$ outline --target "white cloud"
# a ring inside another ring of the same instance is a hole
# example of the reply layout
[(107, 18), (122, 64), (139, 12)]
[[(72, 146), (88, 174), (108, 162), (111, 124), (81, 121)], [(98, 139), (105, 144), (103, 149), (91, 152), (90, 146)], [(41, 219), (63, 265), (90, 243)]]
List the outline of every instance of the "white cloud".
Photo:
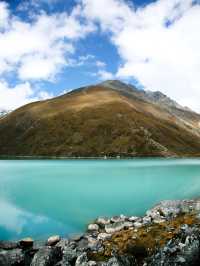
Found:
[(106, 63), (102, 61), (98, 60), (96, 62), (96, 66), (100, 68), (102, 68), (106, 67)]
[(86, 36), (90, 32), (94, 30), (93, 25), (89, 23), (81, 24), (79, 20), (80, 12), (80, 8), (77, 6), (70, 15), (64, 13), (49, 15), (42, 13), (34, 17), (33, 22), (24, 22), (19, 18), (12, 16), (8, 17), (4, 16), (4, 22), (7, 18), (9, 26), (6, 30), (0, 33), (0, 74), (8, 70), (16, 71), (20, 79), (24, 80), (31, 79), (38, 79), (49, 80), (53, 79), (58, 72), (64, 67), (68, 65), (68, 61), (70, 56), (75, 50), (74, 42)]
[(183, 104), (191, 107), (200, 112), (200, 105), (197, 99), (200, 99), (200, 35), (198, 34), (200, 26), (200, 5), (194, 5), (192, 0), (159, 0), (144, 7), (136, 9), (126, 1), (122, 0), (82, 0), (85, 16), (100, 25), (102, 31), (109, 34), (111, 42), (116, 46), (123, 63), (118, 69), (117, 76), (122, 78), (133, 77), (137, 79), (148, 89), (161, 91)]
[(107, 64), (104, 62), (100, 60), (97, 60), (95, 63), (95, 65), (97, 68), (98, 69), (96, 73), (95, 73), (92, 75), (98, 77), (98, 79), (105, 81), (105, 80), (109, 80), (114, 79), (114, 74), (111, 72), (106, 70), (106, 68)]
[(100, 79), (105, 81), (106, 80), (110, 80), (114, 78), (114, 76), (111, 72), (101, 69), (96, 73), (98, 74), (96, 74), (99, 78)]
[(7, 7), (7, 4), (4, 2), (0, 2), (0, 30), (3, 29), (5, 29), (7, 25), (9, 16), (9, 11)]
[(38, 225), (39, 224), (44, 224), (48, 222), (48, 218), (42, 215), (35, 215), (29, 212), (19, 208), (11, 203), (12, 202), (8, 202), (1, 198), (0, 201), (0, 207), (2, 214), (0, 214), (0, 226), (8, 230), (16, 233), (16, 235), (20, 235), (25, 228), (26, 228), (28, 224), (30, 227), (30, 221), (31, 219), (31, 223)]
[[(56, 74), (59, 73), (66, 63), (64, 58), (59, 53), (56, 55), (52, 56), (52, 58), (51, 59), (50, 55), (43, 56), (45, 55), (31, 55), (27, 56), (22, 60), (22, 64), (18, 72), (20, 79), (25, 80), (29, 79), (35, 80), (44, 79), (52, 81), (54, 80)], [(52, 53), (53, 54), (53, 50)]]
[(13, 87), (10, 87), (6, 81), (0, 81), (0, 109), (7, 110), (12, 110), (28, 103), (31, 102), (44, 99), (51, 98), (53, 95), (45, 91), (41, 91), (35, 92), (35, 91), (28, 82), (17, 85)]
[[(49, 81), (54, 82), (57, 76), (65, 67), (72, 66), (72, 57), (76, 50), (76, 44), (79, 40), (95, 30), (94, 23), (82, 20), (80, 5), (74, 7), (69, 15), (67, 12), (55, 13), (48, 15), (45, 11), (32, 9), (31, 17), (25, 20), (13, 14), (10, 9), (8, 4), (2, 1), (0, 4), (0, 108), (13, 109), (24, 104), (41, 98), (41, 91), (36, 90), (32, 85), (36, 81)], [(22, 82), (15, 86), (11, 86), (6, 78), (8, 73), (16, 76)], [(50, 97), (49, 93), (42, 92), (43, 96)], [(90, 58), (80, 58), (82, 63)]]
[(91, 54), (85, 54), (87, 55), (80, 56), (76, 59), (73, 59), (69, 60), (69, 65), (72, 67), (77, 67), (86, 65), (90, 64), (93, 59), (94, 61), (95, 56)]

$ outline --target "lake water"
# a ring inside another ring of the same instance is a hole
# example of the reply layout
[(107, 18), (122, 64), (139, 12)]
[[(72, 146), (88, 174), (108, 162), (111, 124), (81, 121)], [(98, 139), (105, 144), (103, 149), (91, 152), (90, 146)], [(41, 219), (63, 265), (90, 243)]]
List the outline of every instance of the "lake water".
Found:
[(88, 223), (98, 216), (109, 216), (122, 214), (129, 215), (140, 215), (144, 214), (146, 210), (161, 200), (168, 199), (178, 199), (191, 198), (200, 196), (200, 159), (135, 159), (131, 160), (0, 160), (0, 239), (19, 239), (26, 236), (30, 236), (36, 239), (41, 239), (53, 234), (59, 234), (65, 236), (83, 231)]

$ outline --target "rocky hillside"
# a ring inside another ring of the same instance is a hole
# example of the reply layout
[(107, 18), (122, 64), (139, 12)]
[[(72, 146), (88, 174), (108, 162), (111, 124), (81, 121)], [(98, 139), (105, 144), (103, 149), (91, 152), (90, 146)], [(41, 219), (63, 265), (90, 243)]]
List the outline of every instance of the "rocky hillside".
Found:
[(123, 157), (132, 156), (200, 156), (200, 115), (180, 106), (174, 101), (162, 94), (157, 92), (149, 92), (138, 90), (134, 87), (118, 81), (108, 81), (98, 85), (81, 88), (56, 98), (44, 101), (32, 103), (22, 107), (0, 119), (0, 155), (5, 156), (15, 155), (24, 156), (53, 156), (86, 157), (119, 156)]
[(129, 217), (122, 215), (109, 218), (100, 217), (94, 221), (94, 223), (88, 225), (88, 230), (83, 234), (67, 239), (65, 238), (61, 239), (60, 236), (52, 236), (46, 241), (34, 241), (30, 238), (26, 238), (16, 242), (0, 241), (0, 265), (3, 266), (13, 265), (18, 266), (81, 266), (182, 266), (196, 266), (200, 265), (200, 200), (185, 200), (183, 201), (166, 201), (162, 202), (147, 212), (144, 217), (137, 217), (133, 216)]

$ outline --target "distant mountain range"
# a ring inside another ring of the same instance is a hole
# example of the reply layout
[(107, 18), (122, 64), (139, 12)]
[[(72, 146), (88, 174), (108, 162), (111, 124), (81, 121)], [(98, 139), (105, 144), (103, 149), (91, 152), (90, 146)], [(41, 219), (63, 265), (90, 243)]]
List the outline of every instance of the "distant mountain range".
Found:
[(10, 111), (2, 109), (0, 109), (0, 117), (2, 117), (9, 113)]
[(48, 100), (32, 103), (22, 107), (0, 118), (0, 155), (43, 156), (95, 157), (112, 156), (130, 157), (135, 156), (200, 156), (200, 115), (187, 108), (183, 107), (176, 102), (160, 92), (156, 92), (140, 90), (129, 84), (126, 84), (116, 80), (110, 80), (96, 85), (80, 88), (61, 96)]

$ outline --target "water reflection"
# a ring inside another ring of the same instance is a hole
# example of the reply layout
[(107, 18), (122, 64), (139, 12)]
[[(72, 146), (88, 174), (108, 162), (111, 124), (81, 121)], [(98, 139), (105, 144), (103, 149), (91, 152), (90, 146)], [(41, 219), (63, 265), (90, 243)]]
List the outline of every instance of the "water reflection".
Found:
[[(20, 208), (9, 202), (4, 199), (0, 199), (0, 239), (5, 239), (4, 234), (11, 235), (13, 240), (14, 239), (18, 239), (27, 236), (31, 235), (32, 236), (38, 236), (38, 231), (42, 235), (46, 234), (47, 236), (52, 230), (52, 233), (58, 231), (56, 230), (63, 232), (66, 230), (64, 226), (59, 222), (49, 219), (49, 218), (39, 214), (34, 214)], [(2, 232), (5, 231), (5, 233)]]

